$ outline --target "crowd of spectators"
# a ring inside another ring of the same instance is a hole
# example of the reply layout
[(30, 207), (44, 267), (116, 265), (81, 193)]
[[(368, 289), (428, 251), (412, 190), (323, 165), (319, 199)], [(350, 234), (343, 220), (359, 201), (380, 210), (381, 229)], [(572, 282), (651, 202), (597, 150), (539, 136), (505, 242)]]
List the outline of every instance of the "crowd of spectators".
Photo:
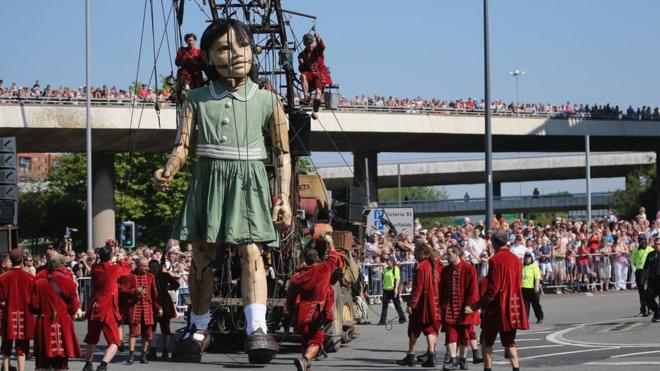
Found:
[[(29, 99), (48, 101), (70, 100), (71, 101), (83, 100), (87, 98), (86, 87), (72, 88), (60, 85), (56, 88), (47, 83), (43, 88), (39, 80), (36, 80), (32, 87), (26, 86), (19, 86), (14, 82), (7, 86), (0, 79), (0, 98)], [(91, 86), (91, 98), (95, 100), (104, 100), (116, 102), (130, 102), (136, 99), (142, 101), (153, 102), (157, 99), (162, 102), (173, 101), (173, 97), (169, 88), (156, 90), (150, 88), (145, 85), (141, 85), (136, 89), (121, 89), (114, 86), (103, 85), (99, 87)]]
[[(167, 248), (162, 250), (156, 247), (151, 247), (143, 245), (137, 247), (131, 251), (122, 247), (118, 247), (117, 255), (119, 259), (129, 256), (129, 261), (134, 271), (135, 263), (138, 259), (156, 260), (160, 262), (164, 271), (169, 273), (178, 280), (180, 286), (177, 300), (178, 306), (183, 308), (185, 298), (188, 294), (188, 279), (192, 258), (192, 247), (189, 243), (183, 251), (175, 240), (169, 240)], [(49, 245), (45, 254), (34, 256), (28, 255), (25, 259), (24, 270), (34, 275), (39, 270), (46, 267), (48, 250), (55, 250), (65, 256), (67, 261), (66, 265), (73, 273), (74, 280), (78, 282), (82, 308), (86, 308), (87, 301), (91, 296), (90, 287), (91, 267), (97, 260), (96, 251), (92, 249), (76, 253), (73, 249), (71, 239), (65, 236), (64, 241), (57, 247)], [(3, 257), (0, 274), (12, 268), (11, 264), (8, 254)], [(114, 244), (114, 241), (108, 241)]]
[[(660, 120), (660, 109), (657, 107), (653, 109), (648, 106), (634, 108), (630, 106), (624, 111), (617, 106), (613, 106), (609, 104), (603, 105), (592, 105), (567, 102), (563, 104), (541, 103), (512, 103), (494, 99), (491, 103), (491, 111), (497, 114), (536, 115), (575, 117), (601, 119), (642, 120)], [(351, 99), (342, 96), (338, 105), (345, 108), (350, 107), (401, 111), (410, 113), (429, 112), (447, 113), (456, 112), (478, 112), (485, 110), (485, 101), (471, 98), (454, 100), (426, 99), (421, 97), (413, 98), (406, 98), (386, 97), (376, 95), (372, 97), (361, 95)]]
[[(660, 120), (660, 108), (647, 106), (634, 108), (630, 106), (624, 110), (619, 107), (608, 104), (602, 105), (579, 104), (568, 102), (562, 104), (542, 103), (513, 103), (495, 99), (491, 104), (492, 113), (503, 115), (533, 115), (603, 119), (634, 120)], [(483, 111), (485, 107), (485, 101), (471, 98), (452, 100), (426, 99), (421, 97), (413, 98), (406, 98), (386, 97), (377, 95), (371, 96), (359, 95), (352, 99), (341, 97), (339, 101), (339, 109), (356, 109), (385, 110), (412, 113), (430, 112), (437, 113), (466, 113)], [(86, 87), (72, 88), (60, 86), (56, 88), (48, 84), (44, 88), (38, 79), (31, 87), (27, 86), (19, 86), (14, 82), (7, 86), (0, 79), (0, 98), (13, 98), (43, 100), (69, 100), (74, 101), (86, 99)], [(142, 102), (175, 102), (175, 95), (171, 88), (167, 87), (156, 91), (142, 84), (136, 89), (122, 89), (112, 86), (103, 85), (99, 87), (91, 87), (92, 99), (110, 101), (118, 103), (129, 102), (136, 100)]]
[[(610, 209), (607, 216), (596, 220), (589, 225), (580, 220), (557, 217), (552, 224), (539, 225), (532, 220), (515, 219), (510, 224), (504, 219), (493, 221), (493, 225), (508, 230), (510, 250), (522, 261), (526, 253), (530, 253), (540, 268), (542, 285), (545, 291), (559, 294), (586, 291), (605, 291), (635, 289), (635, 270), (632, 257), (633, 249), (640, 245), (653, 246), (660, 241), (660, 211), (654, 221), (648, 220), (643, 206), (634, 220), (619, 220)], [(494, 253), (490, 241), (489, 233), (484, 232), (484, 221), (474, 223), (466, 217), (462, 225), (443, 225), (436, 222), (426, 230), (416, 219), (414, 231), (402, 230), (399, 234), (371, 232), (364, 244), (364, 274), (368, 277), (370, 302), (377, 303), (382, 292), (382, 274), (384, 263), (394, 256), (401, 270), (400, 292), (405, 293), (410, 290), (413, 261), (412, 253), (414, 239), (423, 238), (443, 257), (448, 247), (455, 244), (460, 247), (465, 260), (475, 266), (480, 277), (487, 276), (489, 259)]]

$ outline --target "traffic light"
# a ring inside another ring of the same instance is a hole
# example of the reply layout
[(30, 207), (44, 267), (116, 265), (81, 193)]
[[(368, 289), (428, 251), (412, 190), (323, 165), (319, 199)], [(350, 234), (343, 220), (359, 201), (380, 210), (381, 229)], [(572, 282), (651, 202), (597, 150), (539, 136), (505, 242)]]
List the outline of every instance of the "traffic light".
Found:
[(136, 244), (136, 228), (135, 222), (131, 221), (123, 221), (121, 228), (121, 236), (122, 242), (124, 247), (130, 248), (134, 248)]

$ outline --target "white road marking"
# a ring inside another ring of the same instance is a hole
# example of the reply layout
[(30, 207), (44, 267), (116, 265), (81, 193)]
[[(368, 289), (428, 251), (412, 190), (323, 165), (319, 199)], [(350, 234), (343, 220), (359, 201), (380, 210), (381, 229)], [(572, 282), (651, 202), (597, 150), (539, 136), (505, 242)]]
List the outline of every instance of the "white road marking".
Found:
[(578, 353), (591, 352), (607, 350), (620, 349), (620, 347), (616, 346), (614, 347), (594, 348), (590, 349), (586, 349), (574, 351), (561, 352), (557, 353), (543, 354), (525, 357), (520, 357), (520, 360), (531, 359), (548, 357), (555, 356), (570, 354)]
[(597, 366), (635, 366), (660, 365), (660, 362), (654, 361), (642, 361), (620, 362), (602, 362), (598, 361), (596, 362), (592, 362), (584, 363), (584, 365)]
[(656, 350), (652, 351), (641, 352), (622, 354), (609, 357), (611, 358), (620, 358), (632, 356), (649, 354), (660, 353), (660, 350)]
[[(564, 345), (557, 344), (553, 344), (551, 345), (542, 345), (538, 346), (520, 347), (516, 347), (516, 348), (518, 351), (528, 349), (546, 348), (555, 347), (561, 347)], [(500, 349), (498, 350), (494, 350), (494, 352), (504, 352), (504, 349)]]
[[(560, 352), (556, 353), (544, 354), (537, 355), (525, 357), (520, 357), (519, 360), (526, 360), (531, 359), (548, 357), (564, 355), (569, 354), (589, 352), (602, 351), (606, 350), (621, 349), (618, 347), (605, 347), (603, 348), (597, 348), (585, 349), (574, 351)], [(508, 361), (494, 361), (494, 364), (502, 365), (506, 365), (511, 363)]]
[[(660, 347), (660, 343), (634, 344), (618, 344), (591, 342), (580, 341), (566, 338), (565, 334), (572, 331), (583, 328), (587, 326), (612, 322), (612, 320), (608, 321), (596, 322), (588, 324), (582, 324), (551, 333), (545, 339), (553, 343), (571, 346), (590, 348), (613, 347), (611, 346), (622, 348), (655, 348)], [(621, 318), (613, 321), (620, 321), (629, 320), (632, 318)]]

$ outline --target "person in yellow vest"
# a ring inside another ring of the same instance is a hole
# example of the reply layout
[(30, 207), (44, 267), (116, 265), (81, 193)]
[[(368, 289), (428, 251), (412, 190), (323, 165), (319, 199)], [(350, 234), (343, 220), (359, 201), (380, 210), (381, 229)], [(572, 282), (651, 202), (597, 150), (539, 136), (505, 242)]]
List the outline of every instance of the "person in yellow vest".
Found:
[(542, 323), (544, 316), (542, 308), (540, 304), (540, 291), (541, 287), (540, 283), (541, 275), (540, 269), (538, 265), (534, 260), (532, 255), (529, 251), (524, 254), (522, 277), (522, 293), (526, 311), (529, 315), (530, 303), (532, 307), (538, 324)]
[(648, 316), (646, 290), (644, 286), (643, 274), (643, 270), (647, 256), (653, 249), (653, 247), (647, 244), (646, 235), (642, 233), (638, 237), (638, 242), (637, 247), (634, 248), (631, 255), (632, 263), (635, 269), (635, 280), (639, 296), (640, 308), (640, 312), (637, 316), (644, 317)]

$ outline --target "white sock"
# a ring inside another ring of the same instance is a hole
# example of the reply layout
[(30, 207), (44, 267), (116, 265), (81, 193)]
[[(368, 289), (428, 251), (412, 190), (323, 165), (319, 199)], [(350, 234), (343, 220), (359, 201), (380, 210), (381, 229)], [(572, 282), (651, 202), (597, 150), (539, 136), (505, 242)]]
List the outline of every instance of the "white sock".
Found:
[(266, 313), (267, 309), (266, 305), (262, 304), (254, 303), (244, 307), (244, 312), (246, 320), (246, 333), (250, 335), (255, 332), (260, 327), (266, 335), (267, 334)]
[(200, 315), (195, 313), (194, 311), (191, 311), (191, 321), (195, 326), (197, 330), (207, 330), (208, 326), (208, 324), (210, 321), (210, 312), (208, 311), (205, 313)]

